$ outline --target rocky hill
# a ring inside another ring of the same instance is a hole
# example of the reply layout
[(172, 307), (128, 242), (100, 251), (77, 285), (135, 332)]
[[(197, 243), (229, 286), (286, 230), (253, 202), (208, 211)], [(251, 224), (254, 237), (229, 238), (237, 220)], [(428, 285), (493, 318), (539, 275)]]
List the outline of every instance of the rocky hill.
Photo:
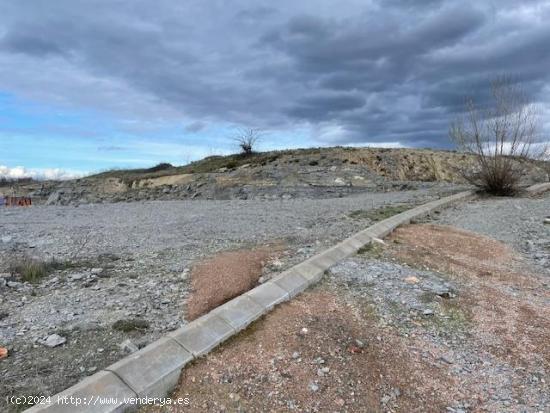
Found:
[[(452, 186), (465, 184), (459, 170), (474, 167), (473, 157), (462, 153), (424, 149), (384, 149), (376, 148), (332, 147), (265, 152), (249, 155), (211, 156), (184, 166), (175, 167), (169, 164), (160, 164), (150, 169), (114, 170), (71, 181), (55, 182), (37, 182), (21, 184), (14, 188), (0, 188), (0, 193), (15, 192), (19, 195), (31, 195), (37, 203), (56, 204), (65, 204), (165, 199), (237, 199), (260, 198), (270, 199), (300, 197), (322, 198), (347, 195), (358, 192), (408, 189), (438, 185)], [(545, 172), (534, 165), (529, 168), (526, 183), (545, 180)]]

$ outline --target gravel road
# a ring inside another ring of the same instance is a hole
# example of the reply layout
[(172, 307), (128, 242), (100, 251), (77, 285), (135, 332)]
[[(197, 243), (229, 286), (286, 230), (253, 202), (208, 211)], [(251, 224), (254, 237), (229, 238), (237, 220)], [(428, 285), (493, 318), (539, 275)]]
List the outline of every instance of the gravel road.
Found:
[(239, 200), (223, 201), (163, 201), (86, 205), (75, 207), (52, 206), (23, 209), (0, 209), (0, 230), (3, 235), (10, 235), (12, 243), (25, 243), (43, 253), (63, 256), (74, 252), (86, 237), (90, 237), (83, 254), (108, 253), (144, 253), (172, 248), (200, 246), (213, 243), (222, 248), (228, 242), (259, 242), (275, 238), (296, 237), (304, 243), (317, 239), (338, 239), (354, 231), (356, 222), (342, 219), (349, 211), (376, 208), (392, 203), (407, 202), (424, 202), (437, 194), (429, 189), (413, 191), (362, 194), (353, 197), (330, 199), (299, 199), (272, 201), (243, 201)]

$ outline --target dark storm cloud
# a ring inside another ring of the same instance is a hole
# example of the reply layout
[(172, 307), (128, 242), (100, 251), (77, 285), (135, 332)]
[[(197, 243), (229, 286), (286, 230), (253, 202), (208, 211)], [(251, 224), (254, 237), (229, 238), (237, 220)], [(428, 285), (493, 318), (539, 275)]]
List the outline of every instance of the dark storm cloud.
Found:
[(192, 133), (194, 133), (198, 132), (202, 130), (206, 127), (206, 124), (202, 122), (198, 121), (197, 121), (190, 124), (185, 127), (185, 131)]
[(132, 0), (105, 1), (41, 0), (32, 2), (0, 0), (3, 15), (0, 31), (0, 90), (43, 101), (106, 111), (122, 119), (137, 122), (180, 120), (188, 133), (200, 133), (206, 123), (216, 122), (290, 131), (294, 127), (309, 127), (315, 139), (328, 143), (399, 142), (405, 145), (446, 146), (448, 121), (461, 109), (466, 94), (485, 100), (488, 79), (505, 72), (524, 82), (534, 101), (543, 101), (550, 86), (550, 28), (546, 23), (550, 17), (550, 6), (544, 1), (515, 2), (510, 0), (479, 2), (446, 0), (334, 1), (211, 1), (188, 0), (183, 2)]

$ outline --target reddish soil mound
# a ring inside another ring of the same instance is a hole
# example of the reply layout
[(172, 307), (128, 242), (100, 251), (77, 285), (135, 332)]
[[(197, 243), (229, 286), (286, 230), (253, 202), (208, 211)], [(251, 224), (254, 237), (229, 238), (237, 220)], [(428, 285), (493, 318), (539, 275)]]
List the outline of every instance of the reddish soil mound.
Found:
[(221, 253), (212, 258), (203, 261), (193, 268), (191, 275), (193, 293), (187, 303), (187, 309), (186, 320), (193, 320), (235, 297), (249, 290), (255, 286), (262, 274), (263, 267), (271, 255), (267, 248), (260, 248), (252, 250), (241, 250)]

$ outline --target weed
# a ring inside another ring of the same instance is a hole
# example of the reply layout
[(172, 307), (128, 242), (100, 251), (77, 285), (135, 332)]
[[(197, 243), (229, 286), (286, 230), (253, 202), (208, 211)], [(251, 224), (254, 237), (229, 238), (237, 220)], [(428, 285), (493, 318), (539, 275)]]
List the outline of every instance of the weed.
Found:
[(357, 254), (362, 255), (366, 255), (372, 258), (380, 258), (383, 254), (383, 247), (382, 245), (378, 243), (370, 242), (370, 243), (360, 248), (357, 252)]
[(22, 280), (31, 283), (36, 283), (54, 271), (67, 269), (79, 266), (71, 261), (61, 261), (54, 259), (46, 260), (42, 260), (26, 257), (12, 262), (9, 268), (10, 273), (19, 275)]
[(115, 322), (112, 326), (113, 329), (124, 332), (141, 331), (145, 330), (149, 327), (149, 323), (146, 320), (134, 318), (135, 319), (122, 319)]

